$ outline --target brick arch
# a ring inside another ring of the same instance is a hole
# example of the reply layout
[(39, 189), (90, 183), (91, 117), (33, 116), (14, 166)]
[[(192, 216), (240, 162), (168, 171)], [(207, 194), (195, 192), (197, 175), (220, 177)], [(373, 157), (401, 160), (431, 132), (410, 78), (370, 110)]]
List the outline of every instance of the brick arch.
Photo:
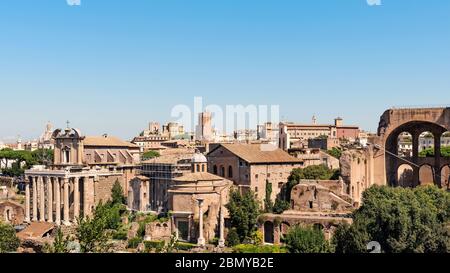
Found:
[[(422, 165), (430, 165), (433, 170), (434, 182), (435, 184), (437, 180), (437, 169), (440, 169), (440, 136), (448, 130), (446, 128), (439, 124), (427, 121), (410, 121), (397, 126), (395, 129), (391, 129), (389, 134), (388, 134), (384, 145), (386, 150), (385, 158), (386, 174), (386, 181), (392, 186), (400, 186), (398, 183), (398, 168), (404, 164), (410, 164), (413, 168), (413, 186), (418, 186), (420, 179), (420, 170)], [(435, 158), (419, 158), (419, 136), (425, 132), (428, 132), (432, 133), (434, 138)], [(412, 157), (404, 159), (397, 156), (398, 152), (398, 141), (399, 137), (403, 132), (407, 132), (411, 134), (413, 139)]]
[(439, 173), (440, 173), (440, 178), (441, 187), (445, 189), (450, 190), (450, 164), (447, 164), (442, 166)]
[(402, 187), (411, 187), (413, 186), (414, 178), (414, 169), (412, 165), (410, 164), (405, 163), (400, 165), (397, 169), (397, 185), (401, 186)]
[(272, 244), (275, 242), (274, 238), (275, 226), (273, 222), (274, 221), (265, 221), (263, 225), (264, 233), (264, 243), (268, 243)]
[[(424, 164), (420, 166), (419, 171), (419, 185), (423, 186), (424, 185), (431, 185), (436, 184), (435, 177), (436, 177), (435, 172), (435, 171), (432, 165), (428, 164)], [(429, 168), (428, 170), (426, 169)], [(430, 173), (427, 172), (429, 171)]]

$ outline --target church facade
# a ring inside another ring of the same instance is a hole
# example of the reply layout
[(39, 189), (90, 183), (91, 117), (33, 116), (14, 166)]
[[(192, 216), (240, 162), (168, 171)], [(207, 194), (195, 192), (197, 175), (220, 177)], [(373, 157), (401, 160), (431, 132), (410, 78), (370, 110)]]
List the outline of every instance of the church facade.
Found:
[(25, 194), (25, 222), (45, 222), (68, 225), (75, 223), (77, 218), (91, 215), (94, 208), (98, 202), (109, 200), (112, 187), (117, 180), (121, 183), (125, 195), (128, 191), (128, 183), (135, 175), (140, 155), (140, 150), (138, 146), (108, 135), (90, 137), (83, 136), (78, 129), (68, 128), (63, 130), (58, 129), (53, 132), (52, 137), (54, 144), (54, 157), (53, 164), (47, 167), (43, 166), (36, 166), (25, 172), (26, 179)]

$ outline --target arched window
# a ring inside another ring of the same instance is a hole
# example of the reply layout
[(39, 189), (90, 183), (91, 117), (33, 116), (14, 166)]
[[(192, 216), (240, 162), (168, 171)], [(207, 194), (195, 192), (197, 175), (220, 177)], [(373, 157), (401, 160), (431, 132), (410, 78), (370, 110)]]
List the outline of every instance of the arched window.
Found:
[(450, 167), (448, 164), (441, 169), (441, 187), (444, 189), (450, 190), (450, 186), (449, 182), (450, 178)]
[(216, 165), (214, 165), (213, 168), (213, 174), (217, 175), (218, 174), (218, 170)]
[(428, 131), (422, 133), (419, 137), (419, 157), (434, 157), (435, 153), (435, 149), (434, 144), (435, 144), (434, 137), (433, 133), (432, 133)]
[(413, 169), (410, 165), (406, 164), (400, 165), (397, 171), (397, 178), (398, 186), (405, 187), (413, 187), (414, 185), (414, 174)]
[(413, 155), (413, 139), (411, 134), (407, 132), (404, 132), (399, 134), (397, 142), (397, 155), (401, 157), (412, 157)]
[(221, 174), (219, 174), (223, 177), (225, 177), (225, 169), (222, 165), (221, 170)]
[(228, 176), (229, 178), (233, 178), (233, 170), (232, 166), (229, 166), (228, 169)]
[(419, 170), (419, 181), (420, 185), (433, 185), (434, 183), (434, 172), (432, 166), (430, 165), (424, 164), (426, 165), (421, 166)]
[(71, 159), (70, 161), (70, 148), (67, 146), (63, 148), (62, 153), (62, 159), (63, 163), (67, 164), (70, 163)]
[(202, 164), (202, 172), (205, 172), (205, 164)]
[(196, 167), (196, 171), (199, 172), (200, 172), (200, 165), (197, 165)]

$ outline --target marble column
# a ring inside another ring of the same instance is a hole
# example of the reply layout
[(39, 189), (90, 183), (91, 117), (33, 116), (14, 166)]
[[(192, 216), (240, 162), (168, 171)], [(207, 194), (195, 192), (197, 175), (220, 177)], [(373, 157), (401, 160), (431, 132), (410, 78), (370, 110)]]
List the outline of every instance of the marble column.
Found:
[(79, 179), (78, 177), (73, 179), (75, 180), (73, 181), (74, 185), (74, 219), (76, 220), (80, 215), (80, 201), (79, 184)]
[(38, 198), (37, 187), (37, 177), (31, 177), (33, 190), (33, 216), (32, 220), (36, 222), (37, 220), (38, 222), (38, 206), (37, 202)]
[(224, 228), (225, 230), (224, 219), (224, 209), (222, 205), (220, 208), (220, 221), (219, 226), (219, 237), (218, 246), (222, 248), (225, 247)]
[(38, 178), (39, 196), (39, 221), (41, 222), (45, 222), (45, 193), (43, 177), (41, 176), (39, 177)]
[(47, 220), (49, 223), (53, 223), (54, 219), (53, 218), (53, 195), (52, 178), (50, 177), (46, 177), (47, 187)]
[(67, 178), (66, 177), (63, 181), (63, 188), (64, 192), (63, 196), (64, 201), (63, 216), (63, 224), (67, 226), (70, 225), (70, 220), (69, 211), (70, 207), (69, 202), (69, 179)]
[(141, 211), (145, 211), (144, 205), (145, 207), (144, 194), (144, 183), (146, 182), (142, 181), (141, 180), (140, 186), (140, 190), (139, 194), (140, 194), (139, 206), (139, 210)]
[(83, 216), (85, 217), (90, 215), (90, 211), (88, 194), (89, 186), (88, 188), (89, 177), (84, 177), (83, 182)]
[(199, 207), (199, 235), (198, 239), (197, 244), (202, 247), (205, 246), (205, 242), (203, 228), (203, 204), (204, 200), (202, 199), (197, 199)]
[(30, 181), (27, 181), (25, 185), (25, 219), (24, 221), (28, 223), (30, 222)]
[(56, 216), (55, 223), (58, 225), (62, 224), (61, 223), (61, 199), (60, 192), (61, 194), (60, 186), (60, 182), (58, 177), (57, 177), (55, 178), (54, 179), (55, 195), (55, 206)]

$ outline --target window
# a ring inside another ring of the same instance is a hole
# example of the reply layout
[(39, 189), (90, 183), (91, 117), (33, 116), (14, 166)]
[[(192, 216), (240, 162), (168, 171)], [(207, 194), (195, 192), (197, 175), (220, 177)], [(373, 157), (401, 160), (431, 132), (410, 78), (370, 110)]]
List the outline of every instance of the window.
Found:
[(216, 165), (214, 165), (213, 168), (213, 174), (217, 175), (218, 174), (218, 170)]
[(205, 172), (205, 165), (202, 165), (202, 172)]
[(232, 166), (229, 166), (228, 169), (228, 176), (229, 178), (233, 178), (233, 171)]
[(225, 169), (222, 165), (221, 170), (221, 176), (224, 177), (225, 177)]
[(63, 151), (63, 163), (70, 163), (70, 148), (66, 146), (63, 150), (62, 153)]
[(197, 165), (196, 167), (196, 171), (199, 172), (200, 172), (200, 165)]
[(189, 239), (189, 225), (188, 221), (184, 221), (178, 220), (177, 223), (178, 234), (179, 238), (183, 241), (188, 241)]

